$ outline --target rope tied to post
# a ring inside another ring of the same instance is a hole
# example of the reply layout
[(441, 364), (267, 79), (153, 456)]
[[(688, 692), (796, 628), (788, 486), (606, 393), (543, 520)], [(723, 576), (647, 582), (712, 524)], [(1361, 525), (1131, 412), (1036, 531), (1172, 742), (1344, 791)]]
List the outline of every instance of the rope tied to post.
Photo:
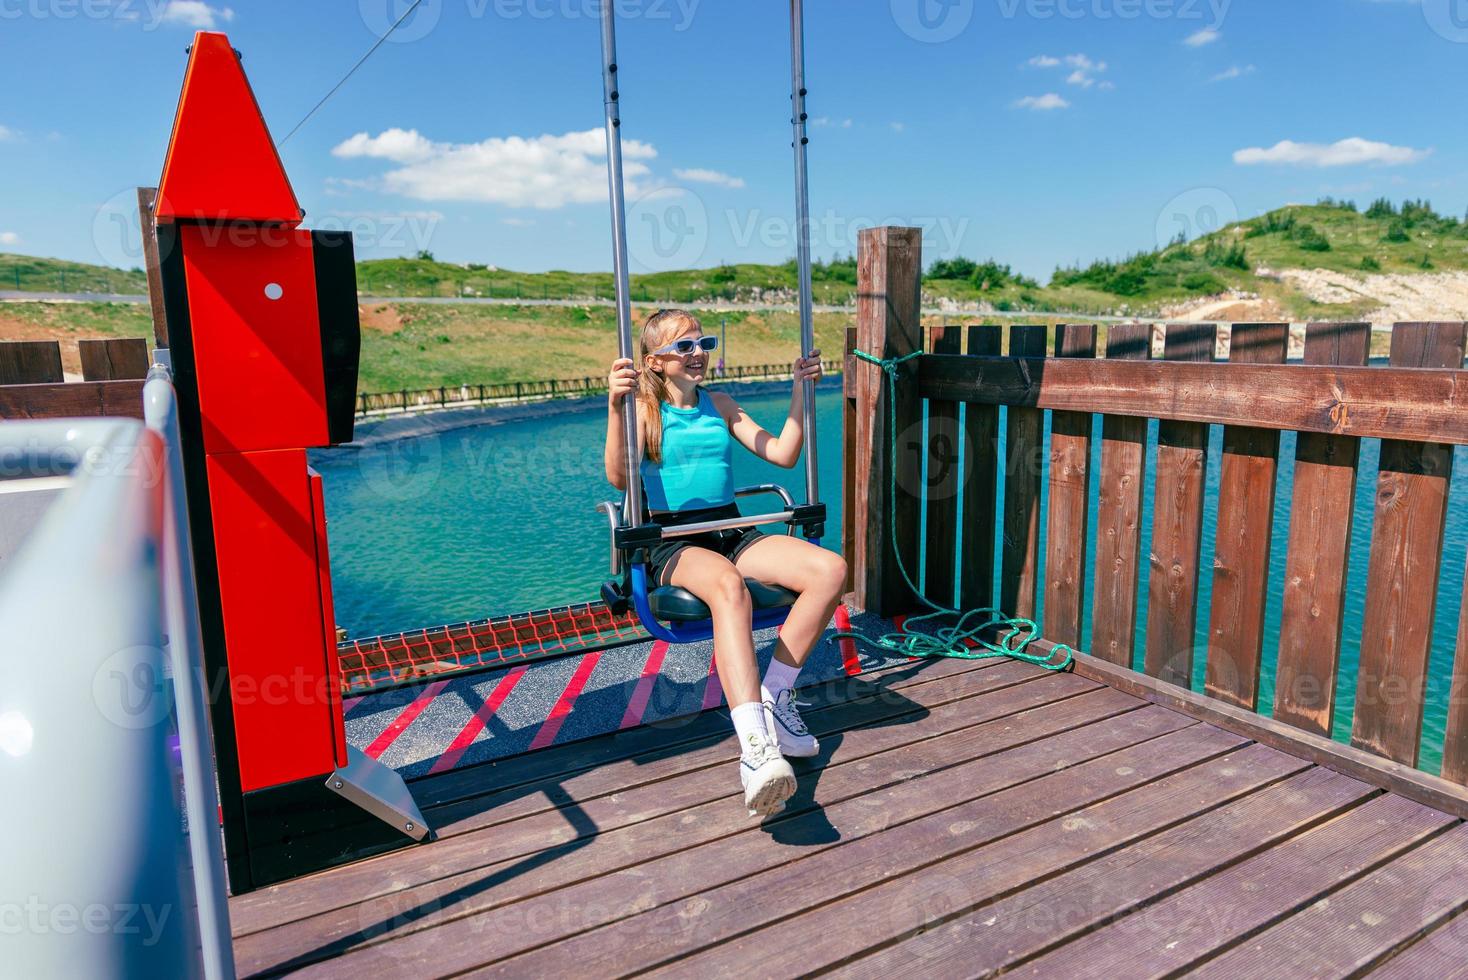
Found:
[[(896, 387), (900, 365), (923, 355), (921, 349), (898, 357), (884, 359), (855, 348), (854, 356), (883, 370), (888, 384), (889, 484), (887, 518), (892, 547), (899, 573), (912, 594), (931, 611), (907, 618), (898, 630), (874, 639), (850, 631), (834, 633), (832, 640), (849, 638), (890, 653), (912, 657), (945, 657), (974, 660), (1004, 657), (1020, 660), (1051, 671), (1065, 670), (1072, 663), (1074, 651), (1068, 644), (1056, 644), (1048, 656), (1029, 652), (1029, 646), (1041, 636), (1038, 625), (1030, 619), (1008, 616), (997, 608), (985, 607), (965, 610), (943, 606), (924, 595), (907, 570), (896, 536)], [(996, 629), (1001, 631), (998, 644), (990, 641), (985, 635)], [(934, 623), (925, 630), (913, 629), (918, 623)], [(944, 619), (957, 617), (951, 624), (940, 625)]]

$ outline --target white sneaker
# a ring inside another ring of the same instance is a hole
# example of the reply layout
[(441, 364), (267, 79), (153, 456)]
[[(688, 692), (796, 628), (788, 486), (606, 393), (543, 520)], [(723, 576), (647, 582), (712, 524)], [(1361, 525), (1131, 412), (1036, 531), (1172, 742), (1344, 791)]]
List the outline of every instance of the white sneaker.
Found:
[(795, 791), (795, 774), (788, 762), (783, 758), (775, 741), (753, 731), (747, 736), (740, 761), (741, 781), (745, 791), (745, 804), (751, 816), (766, 816), (776, 812)]
[(820, 750), (818, 740), (809, 732), (798, 710), (800, 702), (796, 702), (792, 691), (787, 689), (779, 694), (773, 703), (768, 701), (764, 702), (767, 712), (767, 718), (772, 718), (771, 729), (777, 733), (779, 749), (784, 756), (802, 758), (816, 756)]

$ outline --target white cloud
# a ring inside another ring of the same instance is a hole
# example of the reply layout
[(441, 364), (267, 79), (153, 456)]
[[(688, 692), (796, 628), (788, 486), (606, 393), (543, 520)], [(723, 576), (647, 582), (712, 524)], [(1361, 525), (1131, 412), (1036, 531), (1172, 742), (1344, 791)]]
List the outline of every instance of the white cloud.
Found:
[(810, 119), (810, 125), (817, 127), (826, 127), (837, 126), (841, 128), (848, 129), (853, 128), (853, 120), (850, 118), (839, 120), (834, 120), (827, 116), (822, 116)]
[(18, 132), (3, 125), (0, 125), (0, 142), (15, 141), (19, 140), (20, 136)]
[(892, 130), (897, 133), (901, 133), (905, 131), (905, 123), (898, 121), (894, 121), (889, 124)]
[(1234, 65), (1223, 71), (1211, 77), (1211, 82), (1217, 82), (1236, 79), (1256, 72), (1256, 67), (1252, 64), (1244, 66)]
[(533, 226), (537, 223), (534, 220), (514, 217), (509, 217), (501, 219), (502, 224), (513, 227), (528, 227)]
[[(574, 204), (606, 201), (605, 138), (601, 129), (533, 137), (493, 137), (477, 143), (457, 144), (431, 141), (416, 131), (393, 128), (374, 136), (359, 132), (332, 149), (332, 155), (344, 159), (362, 158), (387, 160), (400, 165), (380, 176), (379, 189), (424, 201), (468, 201), (548, 209)], [(628, 194), (641, 194), (646, 188), (637, 181), (651, 176), (645, 161), (658, 156), (654, 146), (637, 140), (623, 140), (624, 170)]]
[(1014, 103), (1015, 107), (1032, 109), (1038, 111), (1047, 111), (1068, 108), (1071, 104), (1056, 93), (1048, 93), (1041, 96), (1025, 96)]
[(0, 245), (7, 246), (13, 246), (19, 244), (20, 240), (20, 236), (16, 233), (12, 231), (0, 232)]
[(197, 29), (211, 30), (217, 27), (220, 21), (227, 23), (232, 21), (235, 15), (233, 9), (226, 7), (213, 7), (201, 0), (169, 0), (159, 15), (160, 23), (185, 26)]
[(678, 179), (690, 182), (711, 184), (739, 190), (745, 186), (744, 180), (715, 170), (699, 168), (675, 169), (674, 174)]
[(1284, 140), (1269, 148), (1254, 147), (1238, 150), (1233, 155), (1234, 163), (1241, 165), (1275, 164), (1308, 167), (1328, 167), (1362, 165), (1403, 165), (1417, 163), (1433, 151), (1400, 146), (1353, 137), (1327, 145)]
[(1201, 47), (1216, 42), (1221, 39), (1221, 34), (1218, 30), (1211, 28), (1204, 28), (1188, 36), (1183, 42), (1188, 47)]
[(1072, 69), (1066, 79), (1066, 83), (1088, 89), (1097, 83), (1094, 76), (1105, 72), (1109, 66), (1103, 61), (1097, 61), (1082, 53), (1078, 53), (1057, 57), (1046, 55), (1039, 55), (1032, 58), (1027, 62), (1028, 66), (1043, 69), (1055, 68), (1064, 65)]

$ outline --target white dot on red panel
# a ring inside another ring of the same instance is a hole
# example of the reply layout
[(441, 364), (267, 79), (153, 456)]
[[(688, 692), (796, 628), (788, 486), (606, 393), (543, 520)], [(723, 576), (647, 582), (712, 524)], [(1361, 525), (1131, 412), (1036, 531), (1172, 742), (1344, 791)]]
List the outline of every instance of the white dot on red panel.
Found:
[(266, 298), (273, 301), (278, 300), (283, 296), (283, 289), (280, 284), (272, 282), (265, 286), (264, 291)]

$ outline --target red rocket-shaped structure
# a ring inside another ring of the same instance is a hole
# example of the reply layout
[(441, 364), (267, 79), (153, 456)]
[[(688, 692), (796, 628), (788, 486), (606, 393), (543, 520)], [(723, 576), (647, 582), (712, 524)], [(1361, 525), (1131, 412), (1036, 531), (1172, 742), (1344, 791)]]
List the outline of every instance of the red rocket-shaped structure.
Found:
[[(400, 779), (349, 748), (344, 733), (321, 477), (308, 467), (307, 449), (351, 441), (360, 342), (353, 247), (348, 233), (303, 230), (303, 214), (242, 68), (240, 57), (223, 34), (199, 33), (193, 45), (155, 207), (171, 362), (178, 391), (184, 460), (231, 888), (237, 893), (351, 857), (421, 838), (426, 831)], [(320, 827), (338, 828), (321, 844)]]

